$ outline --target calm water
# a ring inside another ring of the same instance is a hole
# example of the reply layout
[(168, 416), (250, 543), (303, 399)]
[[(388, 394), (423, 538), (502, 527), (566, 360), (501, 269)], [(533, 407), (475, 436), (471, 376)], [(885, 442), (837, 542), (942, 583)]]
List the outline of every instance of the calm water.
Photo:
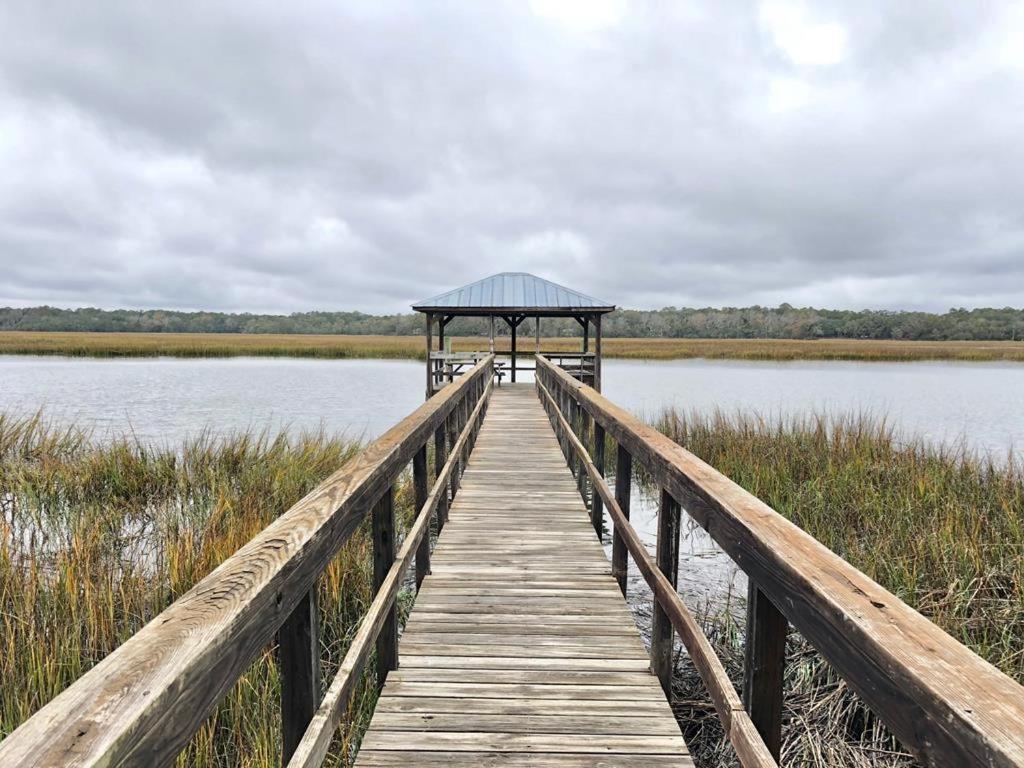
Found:
[[(422, 403), (424, 376), (422, 363), (406, 361), (351, 360), (333, 361), (261, 358), (101, 360), (48, 357), (0, 356), (0, 411), (29, 414), (42, 409), (50, 418), (92, 427), (99, 438), (132, 432), (142, 441), (174, 445), (207, 429), (218, 432), (271, 428), (314, 429), (365, 437), (378, 435)], [(1024, 448), (1024, 365), (989, 363), (910, 363), (682, 361), (649, 362), (606, 360), (604, 394), (637, 414), (655, 415), (666, 404), (682, 409), (752, 409), (770, 416), (822, 412), (867, 412), (885, 418), (905, 435), (1001, 455)], [(681, 543), (680, 589), (691, 605), (721, 604), (727, 595), (745, 595), (745, 579), (699, 528)], [(633, 521), (650, 546), (654, 544), (654, 503), (637, 495), (633, 503)], [(635, 573), (630, 584), (636, 595), (643, 591)]]

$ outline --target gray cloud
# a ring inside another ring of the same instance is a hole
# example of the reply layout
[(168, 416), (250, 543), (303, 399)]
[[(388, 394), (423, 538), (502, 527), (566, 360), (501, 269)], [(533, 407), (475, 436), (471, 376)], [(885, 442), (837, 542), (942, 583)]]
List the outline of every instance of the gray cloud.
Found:
[(776, 304), (939, 309), (1024, 302), (1024, 47), (1024, 15), (1017, 4), (850, 3), (593, 1), (301, 3), (59, 4), (14, 1), (0, 9), (0, 304), (51, 304), (270, 311), (344, 308), (401, 312), (412, 301), (499, 270), (531, 270), (626, 306)]

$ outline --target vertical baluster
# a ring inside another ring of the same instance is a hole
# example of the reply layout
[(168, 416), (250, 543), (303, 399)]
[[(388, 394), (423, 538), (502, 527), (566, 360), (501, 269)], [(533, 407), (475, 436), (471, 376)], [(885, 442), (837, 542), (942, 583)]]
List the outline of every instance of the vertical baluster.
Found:
[(778, 762), (781, 746), (781, 729), (786, 641), (788, 626), (786, 618), (758, 588), (751, 579), (748, 583), (747, 633), (743, 692), (744, 704), (754, 724), (772, 755)]
[[(680, 523), (680, 506), (663, 488), (659, 507), (656, 552), (656, 562), (659, 569), (674, 587), (677, 583)], [(673, 645), (673, 628), (667, 614), (655, 599), (653, 615), (651, 649), (651, 658), (652, 670), (659, 678), (666, 696), (671, 696), (671, 688)]]
[[(593, 462), (599, 474), (603, 479), (605, 470), (605, 429), (594, 420), (593, 429), (594, 451)], [(591, 483), (591, 519), (599, 539), (602, 535), (603, 515), (603, 502), (595, 486)]]
[[(428, 495), (427, 457), (427, 448), (425, 443), (415, 454), (413, 460), (413, 470), (415, 515), (417, 516), (426, 502)], [(416, 584), (418, 590), (423, 580), (430, 570), (430, 535), (429, 526), (417, 548), (415, 562)]]
[[(446, 422), (442, 421), (434, 433), (435, 465), (435, 482), (447, 461), (446, 442)], [(447, 488), (441, 493), (437, 508), (437, 531), (440, 532), (446, 522), (449, 504)]]
[[(593, 452), (590, 444), (591, 436), (591, 421), (590, 417), (581, 404), (577, 404), (579, 435), (581, 442), (588, 451)], [(588, 501), (588, 477), (584, 460), (581, 458), (579, 464), (579, 474), (577, 480), (578, 489), (586, 504)]]
[[(570, 395), (567, 394), (567, 404), (566, 419), (569, 425), (570, 432), (575, 434), (578, 431), (576, 422), (577, 418), (576, 404)], [(572, 446), (572, 441), (567, 438), (568, 465), (573, 476), (576, 477), (578, 468), (578, 463), (575, 451)]]
[[(447, 451), (449, 456), (457, 441), (459, 432), (458, 417), (458, 408), (456, 405), (450, 413), (447, 419), (448, 446)], [(455, 455), (450, 480), (450, 488), (451, 498), (453, 501), (458, 490), (461, 476), (459, 464), (459, 457)]]
[(288, 762), (299, 743), (320, 702), (319, 629), (317, 602), (317, 590), (315, 582), (313, 588), (303, 596), (278, 631), (281, 689), (280, 694), (282, 717), (282, 765)]
[[(632, 457), (620, 443), (617, 448), (615, 492), (615, 499), (623, 514), (628, 520), (630, 513), (631, 483), (632, 475)], [(612, 572), (617, 581), (624, 596), (627, 590), (628, 552), (620, 531), (619, 526), (615, 526), (613, 533), (612, 560)]]
[[(374, 595), (379, 590), (387, 574), (394, 562), (395, 550), (394, 490), (391, 486), (372, 509), (373, 570), (374, 574)], [(377, 658), (377, 675), (378, 685), (382, 687), (389, 671), (398, 667), (397, 630), (397, 607), (393, 601), (376, 642)]]

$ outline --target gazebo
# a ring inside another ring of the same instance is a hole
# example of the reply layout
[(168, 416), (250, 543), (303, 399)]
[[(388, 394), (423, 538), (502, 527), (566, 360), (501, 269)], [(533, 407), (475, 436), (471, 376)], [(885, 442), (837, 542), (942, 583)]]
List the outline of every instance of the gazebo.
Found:
[[(445, 326), (455, 318), (465, 316), (489, 318), (489, 352), (494, 352), (495, 318), (503, 319), (510, 331), (511, 343), (508, 370), (511, 381), (515, 383), (518, 371), (529, 371), (533, 368), (519, 366), (517, 358), (517, 328), (528, 318), (536, 319), (535, 346), (533, 352), (578, 362), (571, 370), (576, 377), (600, 390), (601, 378), (601, 317), (615, 309), (614, 305), (528, 273), (505, 271), (416, 303), (412, 308), (425, 314), (427, 359), (427, 398), (466, 367), (470, 365), (487, 352), (454, 353), (445, 350)], [(541, 349), (541, 318), (572, 317), (581, 325), (583, 332), (582, 351), (573, 353)], [(594, 352), (589, 350), (591, 327), (594, 335)], [(434, 325), (437, 325), (437, 349), (433, 347)]]

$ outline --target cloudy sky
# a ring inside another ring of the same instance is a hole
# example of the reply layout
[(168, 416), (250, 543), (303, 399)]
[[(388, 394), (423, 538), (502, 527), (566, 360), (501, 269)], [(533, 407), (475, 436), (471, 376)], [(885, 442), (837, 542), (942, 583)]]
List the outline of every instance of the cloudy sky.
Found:
[(1024, 5), (980, 2), (795, 2), (568, 0), (427, 2), (353, 1), (136, 3), (9, 0), (0, 11), (0, 305), (148, 307), (286, 312), (314, 309), (405, 310), (412, 301), (500, 270), (532, 271), (625, 306), (778, 304), (943, 309), (953, 306), (1024, 305)]

